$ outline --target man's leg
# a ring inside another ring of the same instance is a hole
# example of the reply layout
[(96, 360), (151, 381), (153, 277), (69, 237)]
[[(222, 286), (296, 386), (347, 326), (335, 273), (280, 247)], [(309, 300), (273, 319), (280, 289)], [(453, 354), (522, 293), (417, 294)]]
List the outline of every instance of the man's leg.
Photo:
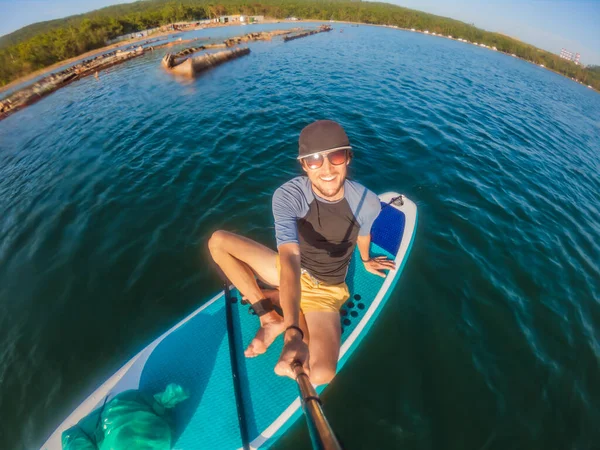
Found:
[[(228, 232), (220, 230), (212, 234), (208, 244), (211, 255), (215, 261), (234, 285), (252, 305), (267, 296), (259, 287), (256, 281), (255, 276), (271, 286), (279, 287), (279, 275), (276, 265), (276, 252), (250, 239)], [(253, 357), (265, 352), (267, 348), (284, 329), (283, 318), (273, 310), (260, 317), (261, 326), (255, 337), (246, 350), (244, 354), (248, 357)]]
[(256, 282), (255, 275), (267, 284), (275, 287), (279, 287), (279, 274), (276, 267), (276, 259), (277, 253), (263, 245), (244, 237), (226, 231), (218, 230), (210, 238), (208, 244), (211, 255), (228, 278), (252, 304), (263, 298), (261, 291)]
[(327, 311), (309, 311), (304, 314), (309, 333), (309, 347), (310, 379), (312, 383), (318, 385), (325, 384), (331, 381), (335, 375), (340, 348), (341, 336), (341, 329), (339, 312)]

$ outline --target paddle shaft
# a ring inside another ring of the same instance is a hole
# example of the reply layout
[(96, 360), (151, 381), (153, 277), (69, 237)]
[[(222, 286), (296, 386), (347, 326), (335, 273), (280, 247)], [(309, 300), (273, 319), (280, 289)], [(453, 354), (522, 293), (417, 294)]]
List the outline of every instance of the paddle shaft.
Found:
[(244, 450), (249, 450), (249, 437), (241, 389), (237, 359), (237, 350), (234, 333), (232, 304), (232, 300), (229, 285), (229, 280), (225, 278), (224, 288), (226, 307), (226, 314), (228, 341), (230, 353), (230, 359), (236, 404), (240, 433)]
[(342, 448), (335, 435), (325, 416), (321, 406), (321, 401), (310, 381), (308, 376), (303, 370), (302, 365), (298, 362), (294, 362), (292, 366), (299, 387), (300, 395), (312, 443), (315, 450), (341, 450)]

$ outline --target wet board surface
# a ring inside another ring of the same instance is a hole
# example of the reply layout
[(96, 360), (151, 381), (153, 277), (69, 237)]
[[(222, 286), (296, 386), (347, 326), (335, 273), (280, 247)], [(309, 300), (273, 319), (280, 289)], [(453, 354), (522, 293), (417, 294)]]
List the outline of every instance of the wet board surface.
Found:
[[(174, 408), (173, 415), (175, 420), (174, 449), (216, 448), (223, 449), (237, 449), (242, 447), (231, 370), (224, 294), (220, 293), (205, 303), (200, 308), (146, 347), (92, 394), (67, 418), (42, 447), (47, 450), (61, 450), (61, 434), (87, 414), (101, 406), (119, 393), (129, 389), (138, 389), (153, 394), (164, 390), (169, 383), (178, 383), (190, 393), (190, 397)], [(391, 204), (387, 203), (400, 195), (395, 193), (381, 194), (382, 210), (372, 228), (371, 256), (385, 255), (396, 261), (396, 269), (383, 278), (366, 272), (356, 250), (348, 271), (347, 282), (351, 295), (341, 310), (342, 338), (338, 371), (342, 370), (346, 362), (376, 320), (399, 278), (411, 248), (417, 219), (416, 205), (405, 197)], [(268, 448), (302, 415), (296, 382), (278, 376), (272, 371), (282, 350), (283, 340), (280, 336), (263, 356), (246, 359), (242, 353), (257, 331), (258, 319), (249, 312), (249, 306), (241, 303), (239, 293), (234, 289), (233, 319), (239, 374), (251, 448)], [(327, 386), (320, 386), (317, 391), (322, 392)]]

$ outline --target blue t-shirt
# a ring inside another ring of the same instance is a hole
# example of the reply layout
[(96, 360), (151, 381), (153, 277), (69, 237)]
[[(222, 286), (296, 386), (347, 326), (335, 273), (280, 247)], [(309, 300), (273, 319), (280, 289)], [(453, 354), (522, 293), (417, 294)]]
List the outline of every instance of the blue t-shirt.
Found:
[(316, 278), (327, 284), (338, 284), (344, 282), (349, 263), (359, 235), (366, 236), (370, 234), (371, 226), (381, 210), (380, 202), (377, 195), (354, 181), (346, 180), (344, 184), (344, 198), (335, 202), (330, 202), (317, 196), (313, 191), (310, 180), (305, 176), (300, 176), (289, 181), (276, 190), (272, 201), (277, 246), (287, 243), (299, 243), (301, 258), (301, 266)]

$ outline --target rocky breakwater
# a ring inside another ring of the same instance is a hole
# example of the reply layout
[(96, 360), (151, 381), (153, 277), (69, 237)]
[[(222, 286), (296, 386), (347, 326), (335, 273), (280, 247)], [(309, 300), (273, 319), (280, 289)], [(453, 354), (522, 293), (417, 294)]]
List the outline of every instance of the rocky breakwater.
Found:
[[(18, 91), (0, 101), (0, 120), (21, 109), (36, 102), (55, 91), (79, 79), (94, 74), (98, 77), (100, 72), (112, 66), (142, 55), (146, 52), (165, 47), (182, 44), (209, 38), (197, 38), (186, 40), (180, 39), (152, 46), (143, 47), (139, 45), (102, 54), (90, 59), (85, 60), (62, 71), (54, 73), (43, 78), (37, 82)], [(324, 25), (315, 30), (308, 30), (300, 28), (249, 33), (245, 35), (229, 38), (219, 44), (208, 44), (189, 48), (174, 54), (166, 54), (162, 61), (162, 65), (171, 73), (189, 76), (193, 76), (224, 62), (249, 54), (250, 50), (246, 48), (238, 49), (194, 57), (187, 56), (199, 51), (213, 49), (228, 48), (248, 42), (255, 41), (270, 41), (275, 37), (282, 36), (285, 41), (296, 39), (325, 31), (330, 31), (331, 27)], [(159, 40), (147, 41), (142, 44), (156, 43)]]
[(189, 77), (193, 77), (209, 69), (217, 66), (231, 60), (250, 54), (250, 49), (246, 47), (201, 55), (196, 57), (187, 58), (182, 62), (176, 64), (176, 59), (170, 54), (165, 55), (162, 61), (162, 65), (172, 73)]
[(250, 49), (246, 48), (235, 49), (192, 57), (187, 56), (203, 50), (219, 48), (229, 48), (244, 43), (255, 41), (266, 41), (278, 36), (285, 35), (300, 30), (296, 28), (289, 30), (277, 30), (266, 32), (259, 32), (251, 33), (241, 36), (232, 37), (227, 39), (220, 44), (211, 44), (188, 48), (174, 54), (169, 53), (164, 56), (161, 62), (162, 66), (173, 74), (191, 77), (198, 75), (208, 69), (250, 53)]
[(60, 72), (54, 73), (42, 79), (30, 86), (20, 90), (0, 101), (0, 121), (9, 115), (25, 107), (38, 101), (56, 90), (84, 77), (94, 74), (98, 74), (102, 70), (144, 54), (144, 48), (140, 46), (132, 50), (126, 51), (120, 50), (100, 55), (92, 59), (85, 60)]
[(233, 37), (226, 40), (224, 42), (227, 47), (230, 47), (244, 43), (252, 41), (266, 41), (271, 40), (275, 37), (285, 35), (296, 32), (303, 31), (299, 28), (293, 28), (289, 30), (276, 30), (268, 32), (259, 32), (251, 33), (241, 36)]
[(332, 30), (332, 27), (331, 27), (327, 25), (322, 25), (316, 30), (309, 30), (303, 31), (283, 37), (283, 40), (286, 42), (297, 39), (305, 37), (323, 32), (328, 32)]

